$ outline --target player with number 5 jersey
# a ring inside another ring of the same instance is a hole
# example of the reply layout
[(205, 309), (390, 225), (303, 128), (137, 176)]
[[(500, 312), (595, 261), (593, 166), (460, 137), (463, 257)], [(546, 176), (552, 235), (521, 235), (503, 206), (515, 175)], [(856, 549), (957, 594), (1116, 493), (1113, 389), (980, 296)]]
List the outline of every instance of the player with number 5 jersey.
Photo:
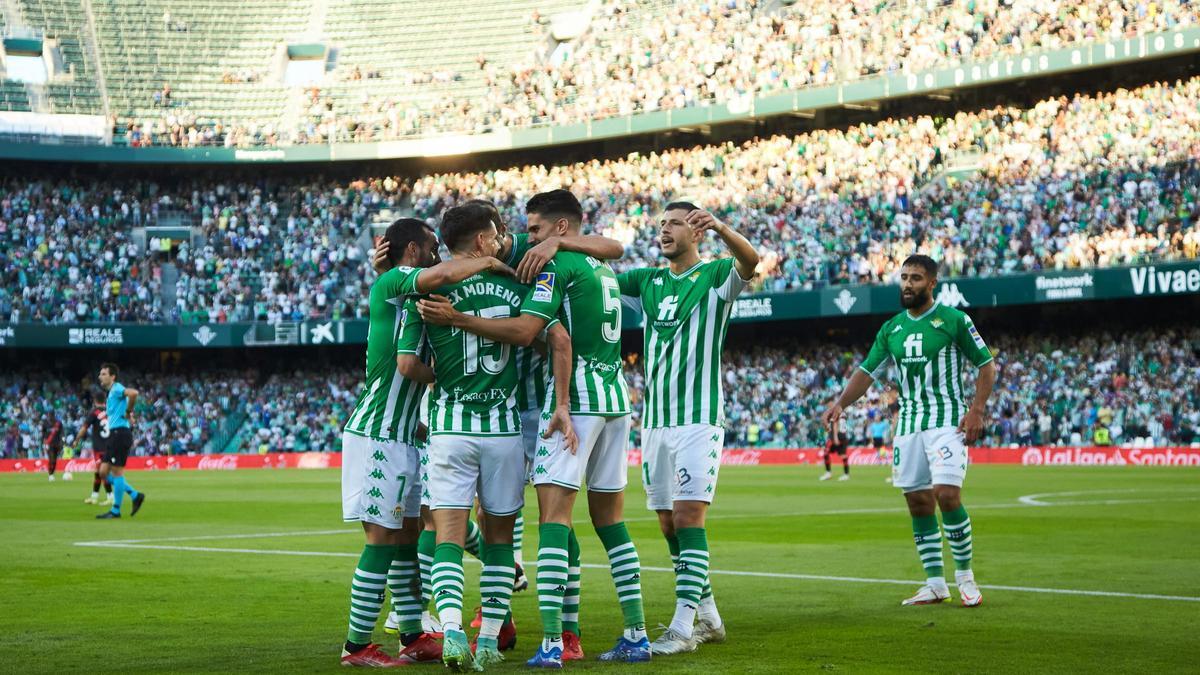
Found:
[[(601, 660), (644, 661), (650, 658), (642, 605), (639, 557), (623, 520), (623, 493), (627, 480), (626, 458), (629, 429), (629, 397), (622, 371), (620, 348), (621, 309), (617, 279), (606, 263), (583, 254), (560, 250), (535, 278), (518, 318), (487, 319), (458, 312), (446, 301), (422, 301), (419, 306), (425, 322), (451, 325), (501, 343), (527, 345), (557, 317), (570, 335), (572, 355), (571, 374), (565, 383), (555, 367), (539, 434), (532, 478), (538, 493), (540, 515), (537, 584), (543, 628), (543, 643), (528, 664), (537, 667), (561, 668), (564, 653), (563, 618), (564, 598), (572, 562), (579, 559), (577, 540), (572, 539), (572, 509), (579, 490), (586, 482), (592, 522), (607, 553), (626, 628), (613, 649), (600, 655)], [(578, 199), (564, 189), (535, 195), (527, 204), (530, 241), (540, 242), (553, 236), (578, 235), (584, 218)]]
[[(835, 430), (844, 408), (860, 398), (873, 382), (895, 368), (900, 407), (893, 444), (893, 484), (903, 490), (912, 519), (913, 537), (927, 580), (917, 593), (901, 603), (905, 605), (937, 604), (950, 597), (944, 574), (942, 542), (943, 530), (955, 562), (957, 586), (964, 606), (978, 606), (983, 600), (972, 569), (972, 525), (960, 496), (968, 462), (967, 446), (982, 433), (986, 404), (996, 377), (992, 354), (969, 316), (959, 310), (941, 305), (933, 299), (938, 266), (931, 258), (918, 254), (907, 258), (901, 268), (901, 304), (905, 309), (882, 326), (864, 362), (854, 373), (837, 401), (822, 416), (827, 428)], [(973, 402), (967, 403), (962, 380), (967, 362), (979, 370)], [(939, 508), (943, 516), (940, 529), (936, 515)]]
[[(694, 651), (700, 643), (724, 641), (725, 629), (716, 606), (708, 576), (709, 555), (705, 521), (708, 508), (714, 498), (724, 437), (724, 403), (720, 359), (734, 302), (752, 278), (759, 259), (754, 247), (740, 234), (691, 202), (668, 203), (659, 223), (659, 241), (669, 266), (632, 270), (619, 276), (620, 291), (627, 301), (640, 307), (645, 316), (643, 364), (645, 368), (642, 477), (649, 509), (656, 512), (676, 570), (676, 611), (669, 627), (652, 645), (652, 653), (665, 655)], [(710, 229), (728, 246), (734, 257), (701, 262), (697, 246)]]

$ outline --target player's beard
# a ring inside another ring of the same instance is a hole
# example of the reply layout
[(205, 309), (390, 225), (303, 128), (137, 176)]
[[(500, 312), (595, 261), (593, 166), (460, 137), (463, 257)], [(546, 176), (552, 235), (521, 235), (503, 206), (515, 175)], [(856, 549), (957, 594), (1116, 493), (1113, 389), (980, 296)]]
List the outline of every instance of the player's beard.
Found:
[(925, 289), (921, 291), (916, 291), (910, 296), (906, 296), (901, 292), (900, 302), (903, 308), (910, 309), (923, 306), (931, 299), (931, 293), (929, 289)]

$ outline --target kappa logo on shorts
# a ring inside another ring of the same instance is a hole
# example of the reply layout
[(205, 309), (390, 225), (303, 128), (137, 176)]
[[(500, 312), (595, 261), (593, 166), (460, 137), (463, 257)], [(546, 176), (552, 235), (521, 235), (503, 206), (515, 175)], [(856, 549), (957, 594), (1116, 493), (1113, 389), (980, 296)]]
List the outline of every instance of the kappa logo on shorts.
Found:
[(537, 276), (532, 297), (534, 301), (547, 302), (552, 299), (556, 275), (552, 272), (540, 272)]
[(366, 511), (367, 514), (372, 516), (379, 517), (381, 516), (381, 511), (374, 505), (370, 505)]
[(548, 474), (547, 469), (542, 465), (538, 465), (535, 470), (533, 474), (539, 475), (543, 475)]
[(714, 458), (714, 459), (718, 458), (718, 454), (715, 449), (714, 451), (710, 451), (709, 456), (710, 458)]
[(378, 499), (383, 497), (382, 493), (377, 487), (373, 487), (367, 492), (368, 496), (374, 498)]
[(540, 457), (545, 457), (550, 455), (546, 446), (539, 446), (538, 450), (536, 455)]
[(377, 450), (373, 453), (372, 458), (373, 460), (383, 462), (387, 462), (387, 457), (381, 450)]
[(381, 480), (384, 478), (384, 474), (380, 470), (376, 468), (371, 472), (367, 475), (370, 477), (377, 480)]

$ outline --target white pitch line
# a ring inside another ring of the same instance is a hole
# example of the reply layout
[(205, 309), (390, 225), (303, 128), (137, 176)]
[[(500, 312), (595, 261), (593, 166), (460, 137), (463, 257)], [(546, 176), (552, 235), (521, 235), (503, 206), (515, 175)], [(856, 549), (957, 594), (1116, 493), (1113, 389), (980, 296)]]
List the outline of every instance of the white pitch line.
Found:
[[(278, 550), (161, 545), (121, 542), (76, 542), (78, 546), (108, 548), (159, 550), (210, 553), (234, 553), (238, 554), (357, 558), (360, 554), (344, 552)], [(980, 585), (984, 589), (1048, 594), (1123, 598), (1187, 602), (1200, 602), (1200, 597), (1074, 589), (1068, 589), (999, 585)], [(784, 573), (762, 572), (712, 569), (709, 574), (747, 577), (812, 581), (828, 581), (854, 583), (900, 585), (912, 586), (919, 582), (911, 580)], [(664, 573), (674, 573), (674, 568), (647, 566), (642, 566), (640, 570)], [(581, 564), (583, 568), (608, 570), (610, 565), (598, 564)]]

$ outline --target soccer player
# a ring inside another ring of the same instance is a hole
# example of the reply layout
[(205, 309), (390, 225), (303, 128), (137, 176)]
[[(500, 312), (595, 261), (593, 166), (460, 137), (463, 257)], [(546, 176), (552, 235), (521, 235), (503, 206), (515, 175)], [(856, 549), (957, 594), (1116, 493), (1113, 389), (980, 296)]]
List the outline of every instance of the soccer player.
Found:
[(99, 373), (99, 383), (107, 391), (106, 412), (109, 430), (107, 452), (101, 465), (101, 475), (106, 478), (111, 474), (115, 495), (113, 504), (110, 510), (98, 515), (97, 519), (111, 519), (120, 518), (123, 499), (127, 493), (132, 500), (133, 507), (130, 516), (136, 516), (146, 498), (146, 494), (138, 491), (128, 484), (124, 476), (125, 467), (133, 441), (131, 428), (132, 410), (139, 394), (138, 390), (126, 387), (117, 381), (118, 369), (114, 363), (103, 363)]
[(826, 472), (818, 479), (822, 481), (830, 480), (832, 476), (831, 465), (831, 455), (836, 453), (840, 456), (844, 471), (843, 475), (839, 477), (838, 481), (848, 481), (850, 472), (847, 456), (847, 450), (848, 446), (843, 425), (840, 424), (830, 432), (825, 433), (827, 437), (823, 455)]
[[(396, 351), (401, 325), (401, 308), (406, 296), (455, 283), (485, 270), (505, 269), (502, 263), (494, 258), (467, 259), (438, 263), (436, 235), (423, 221), (404, 217), (391, 224), (385, 233), (392, 268), (376, 279), (370, 291), (366, 376), (363, 390), (343, 432), (342, 502), (345, 522), (361, 521), (367, 541), (354, 572), (350, 593), (349, 627), (341, 659), (343, 665), (389, 667), (427, 659), (428, 640), (422, 640), (417, 579), (417, 541), (420, 491), (419, 455), (415, 443), (421, 396), (434, 375), (428, 367), (406, 379), (398, 376)], [(401, 594), (401, 643), (406, 647), (398, 658), (391, 657), (370, 640), (383, 603), (389, 572), (395, 561), (402, 572), (391, 584), (393, 594)]]
[[(723, 642), (726, 631), (714, 601), (708, 576), (709, 554), (704, 520), (715, 493), (724, 437), (724, 406), (720, 360), (734, 301), (752, 278), (760, 259), (748, 239), (692, 203), (680, 201), (667, 204), (659, 222), (659, 244), (669, 266), (628, 271), (618, 277), (622, 295), (639, 304), (646, 317), (644, 333), (645, 384), (642, 478), (649, 508), (656, 512), (676, 570), (676, 610), (668, 629), (652, 645), (653, 654), (664, 655), (694, 651), (701, 642)], [(734, 257), (701, 262), (697, 247), (710, 230), (727, 245)]]
[[(887, 437), (891, 430), (891, 425), (889, 421), (883, 414), (881, 410), (873, 410), (868, 413), (869, 419), (874, 419), (868, 428), (872, 440), (872, 444), (877, 453), (878, 461), (885, 465), (890, 463), (887, 446)], [(889, 474), (884, 481), (890, 484), (892, 480)]]
[(58, 459), (63, 449), (63, 424), (52, 411), (45, 414), (42, 426), (42, 437), (48, 461), (49, 482), (54, 482)]
[(107, 498), (103, 505), (110, 505), (112, 501), (112, 484), (101, 475), (101, 462), (105, 459), (107, 440), (110, 434), (105, 407), (105, 398), (102, 392), (97, 391), (93, 395), (93, 405), (72, 443), (73, 447), (79, 447), (86, 433), (90, 429), (92, 433), (92, 454), (96, 462), (96, 468), (94, 474), (93, 487), (90, 497), (84, 500), (86, 504), (101, 504), (99, 497), (99, 490), (102, 483), (105, 487)]
[[(491, 340), (527, 346), (558, 317), (570, 336), (574, 363), (566, 397), (546, 398), (532, 478), (538, 494), (540, 516), (537, 582), (544, 638), (529, 666), (561, 669), (563, 653), (563, 607), (570, 567), (579, 554), (577, 545), (571, 546), (571, 515), (576, 496), (586, 478), (590, 516), (608, 557), (626, 628), (614, 647), (598, 658), (607, 661), (647, 661), (650, 657), (641, 597), (640, 561), (623, 519), (623, 495), (627, 480), (626, 459), (630, 420), (629, 396), (622, 372), (620, 350), (621, 309), (617, 279), (606, 263), (584, 254), (560, 250), (538, 275), (518, 317), (490, 319), (457, 312), (445, 298), (432, 297), (417, 304), (425, 322), (453, 326)], [(527, 204), (530, 241), (540, 242), (553, 236), (578, 235), (582, 224), (582, 209), (577, 199), (565, 189), (535, 195)], [(578, 449), (572, 452), (567, 434), (555, 430), (561, 418), (567, 417), (578, 436)], [(555, 390), (563, 383), (553, 377)]]
[[(433, 351), (436, 386), (429, 405), (428, 485), (437, 541), (432, 569), (433, 594), (444, 633), (443, 662), (455, 670), (480, 669), (503, 661), (497, 638), (509, 612), (515, 574), (512, 537), (515, 517), (523, 505), (526, 474), (516, 397), (518, 375), (512, 347), (453, 328), (422, 323), (414, 300), (409, 298), (402, 316), (403, 327), (399, 345), (401, 374), (408, 374), (410, 367), (420, 366), (416, 353), (427, 337)], [(517, 279), (486, 272), (435, 290), (463, 313), (486, 317), (517, 317), (526, 289)], [(490, 211), (479, 204), (451, 208), (443, 215), (441, 238), (457, 259), (471, 259), (497, 255), (500, 237)], [(473, 658), (463, 627), (464, 549), (467, 540), (468, 518), (477, 494), (484, 514), (481, 589), (482, 623)], [(564, 373), (570, 370), (569, 339), (561, 328), (549, 332)]]
[[(884, 375), (890, 363), (898, 370), (899, 413), (893, 447), (893, 483), (903, 491), (911, 514), (915, 543), (928, 581), (902, 605), (938, 604), (950, 597), (943, 569), (942, 536), (934, 509), (940, 509), (945, 532), (956, 566), (955, 576), (963, 606), (978, 606), (983, 600), (972, 571), (972, 526), (961, 500), (961, 490), (968, 462), (967, 444), (974, 442), (982, 432), (987, 403), (996, 377), (993, 357), (970, 318), (965, 313), (933, 301), (933, 291), (937, 283), (937, 262), (920, 254), (908, 257), (901, 267), (901, 304), (905, 309), (883, 325), (861, 367), (854, 372), (838, 400), (823, 413), (823, 421), (830, 430), (837, 424), (844, 408), (861, 398), (874, 380)], [(968, 406), (961, 381), (966, 360), (979, 369), (973, 401)]]

